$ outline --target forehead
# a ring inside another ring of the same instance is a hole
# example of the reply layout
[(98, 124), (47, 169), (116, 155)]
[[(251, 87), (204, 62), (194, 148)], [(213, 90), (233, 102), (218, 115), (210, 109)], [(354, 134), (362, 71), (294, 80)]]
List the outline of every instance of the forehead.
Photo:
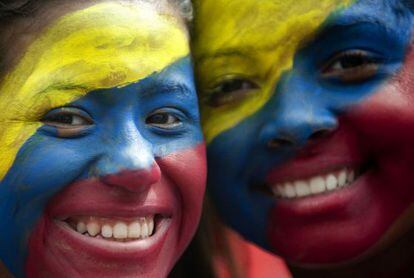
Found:
[(160, 14), (149, 4), (143, 2), (138, 5), (104, 2), (63, 16), (49, 26), (28, 48), (26, 52), (13, 71), (6, 76), (1, 87), (2, 97), (9, 92), (8, 86), (13, 86), (13, 93), (16, 97), (16, 92), (27, 97), (58, 87), (76, 86), (89, 90), (125, 85), (143, 78), (148, 75), (163, 68), (188, 52), (187, 40), (185, 34), (174, 17)]
[[(238, 1), (232, 0), (219, 0), (217, 1), (207, 0), (198, 2), (196, 11), (198, 19), (196, 23), (197, 32), (196, 33), (197, 38), (204, 41), (209, 41), (208, 45), (199, 47), (209, 53), (223, 49), (243, 48), (260, 50), (272, 48), (282, 42), (289, 43), (289, 41), (283, 41), (287, 36), (291, 37), (304, 37), (308, 36), (319, 27), (324, 20), (333, 12), (346, 8), (354, 1), (350, 0), (325, 0), (314, 2), (315, 1), (277, 0), (265, 0), (261, 1), (247, 0)], [(216, 18), (211, 22), (209, 18)]]

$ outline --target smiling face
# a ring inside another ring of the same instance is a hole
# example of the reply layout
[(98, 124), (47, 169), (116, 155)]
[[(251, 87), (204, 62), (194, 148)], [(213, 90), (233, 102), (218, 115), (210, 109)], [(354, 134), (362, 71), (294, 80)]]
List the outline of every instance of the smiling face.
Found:
[(166, 7), (162, 12), (144, 1), (107, 1), (86, 5), (81, 5), (49, 22), (45, 28), (35, 34), (21, 56), (0, 80), (0, 208), (2, 220), (0, 224), (0, 257), (10, 271), (17, 276), (27, 275), (35, 277), (60, 276), (64, 273), (65, 277), (85, 276), (126, 277), (165, 277), (189, 242), (196, 228), (200, 215), (205, 183), (205, 158), (189, 51), (187, 33), (181, 21)]
[(414, 198), (412, 141), (414, 121), (412, 89), (414, 53), (410, 50), (412, 19), (411, 11), (399, 1), (348, 1), (344, 0), (308, 1), (246, 0), (242, 1), (214, 0), (197, 2), (194, 48), (197, 75), (199, 79), (202, 119), (208, 145), (210, 191), (223, 219), (248, 239), (298, 265), (324, 265), (348, 262), (388, 245), (414, 226), (410, 215)]

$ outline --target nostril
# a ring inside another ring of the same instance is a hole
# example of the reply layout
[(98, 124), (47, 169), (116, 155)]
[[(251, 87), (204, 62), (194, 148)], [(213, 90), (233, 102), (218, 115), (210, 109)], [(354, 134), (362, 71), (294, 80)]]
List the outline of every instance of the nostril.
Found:
[(161, 178), (161, 173), (160, 169), (156, 163), (150, 168), (146, 169), (134, 170), (125, 170), (115, 174), (107, 175), (100, 178), (104, 183), (108, 185), (115, 186), (126, 189), (130, 191), (138, 193), (147, 191), (151, 185), (157, 183)]
[(320, 139), (328, 135), (331, 131), (330, 129), (321, 129), (319, 130), (318, 130), (314, 132), (310, 135), (309, 140), (313, 141), (319, 139)]
[(274, 138), (269, 141), (268, 140), (267, 146), (272, 149), (273, 149), (281, 147), (292, 146), (293, 144), (293, 142), (291, 140), (283, 138)]

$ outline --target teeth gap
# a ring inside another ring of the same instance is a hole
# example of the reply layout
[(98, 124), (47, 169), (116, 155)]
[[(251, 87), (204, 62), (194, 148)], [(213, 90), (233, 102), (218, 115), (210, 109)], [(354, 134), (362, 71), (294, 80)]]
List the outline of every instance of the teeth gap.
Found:
[(336, 190), (339, 190), (350, 185), (361, 175), (362, 171), (357, 171), (352, 169), (345, 168), (341, 169), (341, 170), (301, 180), (297, 180), (288, 182), (284, 182), (275, 184), (270, 187), (274, 196), (278, 198), (285, 199), (293, 199), (302, 198), (310, 196), (324, 194), (329, 193)]
[(85, 236), (98, 238), (107, 240), (123, 242), (146, 239), (152, 236), (156, 233), (156, 227), (162, 218), (159, 214), (154, 216), (140, 217), (129, 221), (125, 221), (114, 219), (110, 219), (95, 217), (72, 217), (65, 220), (73, 230)]

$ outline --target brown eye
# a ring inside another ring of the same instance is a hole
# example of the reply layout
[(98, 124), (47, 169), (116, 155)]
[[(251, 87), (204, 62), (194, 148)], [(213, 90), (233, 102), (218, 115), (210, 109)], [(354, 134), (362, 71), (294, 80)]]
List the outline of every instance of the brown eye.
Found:
[(207, 99), (208, 105), (214, 107), (218, 107), (230, 104), (236, 103), (244, 99), (248, 96), (255, 90), (259, 88), (257, 84), (247, 79), (241, 78), (236, 78), (232, 79), (225, 80), (221, 82), (209, 92), (208, 101)]
[(86, 128), (92, 125), (93, 121), (89, 115), (85, 112), (80, 109), (69, 107), (64, 107), (53, 110), (48, 113), (43, 117), (42, 122), (46, 125), (56, 128), (59, 136), (64, 137), (70, 137), (75, 136), (79, 134)]
[(322, 78), (334, 78), (346, 83), (359, 83), (367, 80), (373, 77), (377, 73), (380, 64), (379, 59), (375, 57), (367, 51), (359, 50), (349, 50), (336, 55), (326, 63), (322, 70)]
[(162, 110), (164, 109), (159, 109), (149, 115), (146, 119), (146, 124), (150, 126), (156, 127), (162, 129), (173, 129), (178, 127), (182, 125), (182, 122), (179, 117), (177, 117), (174, 113), (167, 111)]

